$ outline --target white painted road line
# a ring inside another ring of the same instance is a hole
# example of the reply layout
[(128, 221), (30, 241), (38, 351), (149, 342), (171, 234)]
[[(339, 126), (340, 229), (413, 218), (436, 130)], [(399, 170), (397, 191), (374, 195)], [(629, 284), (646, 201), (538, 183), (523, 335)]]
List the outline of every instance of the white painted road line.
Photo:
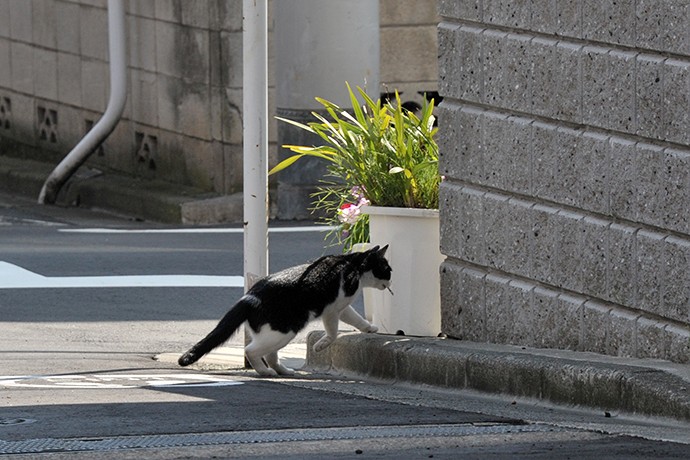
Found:
[(49, 288), (112, 288), (135, 287), (230, 287), (238, 288), (244, 287), (244, 278), (239, 276), (187, 275), (141, 275), (111, 276), (89, 276), (49, 277), (43, 276), (7, 262), (0, 261), (0, 289), (26, 289)]
[(94, 374), (72, 375), (14, 376), (0, 376), (0, 387), (19, 388), (78, 389), (120, 389), (143, 388), (173, 388), (196, 387), (212, 387), (242, 385), (243, 382), (213, 375), (182, 373), (169, 374)]
[[(58, 232), (69, 233), (96, 234), (192, 234), (196, 233), (201, 234), (243, 234), (244, 228), (186, 228), (164, 229), (121, 229), (99, 228), (60, 228)], [(320, 226), (282, 227), (273, 227), (268, 229), (269, 233), (293, 233), (316, 232), (325, 232), (333, 230), (337, 228), (332, 226)]]

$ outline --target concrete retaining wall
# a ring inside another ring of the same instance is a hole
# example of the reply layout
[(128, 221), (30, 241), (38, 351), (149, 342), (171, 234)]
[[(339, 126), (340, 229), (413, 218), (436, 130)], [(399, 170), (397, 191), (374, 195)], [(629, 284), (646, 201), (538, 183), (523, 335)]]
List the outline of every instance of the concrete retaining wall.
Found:
[[(221, 193), (236, 191), (241, 179), (241, 1), (175, 2), (127, 2), (127, 15), (129, 50), (129, 94), (123, 120), (89, 164), (149, 179), (159, 179)], [(106, 0), (67, 0), (33, 1), (0, 0), (0, 96), (3, 125), (0, 132), (3, 141), (16, 141), (25, 147), (20, 153), (16, 143), (3, 142), (3, 154), (31, 156), (41, 160), (56, 161), (69, 151), (104, 111), (109, 93)]]
[[(229, 194), (241, 190), (242, 172), (242, 0), (237, 0), (127, 1), (129, 92), (123, 120), (112, 135), (89, 161), (90, 166), (153, 180), (161, 180), (220, 194)], [(0, 0), (0, 154), (56, 163), (78, 142), (105, 110), (109, 92), (106, 0)], [(400, 2), (381, 0), (382, 48), (385, 58), (381, 63), (385, 91), (403, 90), (403, 100), (421, 100), (419, 92), (437, 90), (436, 39), (437, 17), (434, 0)], [(277, 123), (271, 118), (269, 129), (272, 164), (276, 155)], [(274, 78), (269, 71), (269, 112), (274, 113)], [(272, 68), (274, 59), (272, 45), (269, 60)], [(272, 42), (272, 20), (270, 16), (269, 27)]]
[(448, 335), (473, 340), (599, 352), (621, 356), (661, 358), (690, 363), (690, 87), (690, 4), (667, 1), (562, 1), (497, 2), (485, 1), (439, 1), (442, 22), (439, 28), (440, 90), (445, 99), (439, 110), (441, 169), (446, 178), (441, 193), (442, 252), (449, 256), (442, 269), (443, 329)]

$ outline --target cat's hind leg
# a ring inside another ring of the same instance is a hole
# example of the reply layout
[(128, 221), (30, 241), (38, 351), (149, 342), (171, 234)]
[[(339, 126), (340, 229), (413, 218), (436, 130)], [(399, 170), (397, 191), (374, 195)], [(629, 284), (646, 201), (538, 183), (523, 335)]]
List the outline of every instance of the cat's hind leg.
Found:
[(278, 353), (276, 352), (266, 354), (265, 359), (268, 366), (274, 370), (280, 375), (287, 376), (292, 376), (296, 374), (294, 370), (283, 365), (279, 362)]
[[(262, 376), (267, 377), (276, 377), (281, 371), (270, 366), (273, 362), (273, 356), (275, 353), (275, 363), (277, 363), (277, 351), (289, 343), (296, 335), (294, 332), (284, 333), (271, 329), (267, 323), (261, 328), (259, 332), (254, 333), (252, 340), (245, 348), (245, 354), (249, 362), (257, 373)], [(283, 369), (288, 371), (288, 368)]]

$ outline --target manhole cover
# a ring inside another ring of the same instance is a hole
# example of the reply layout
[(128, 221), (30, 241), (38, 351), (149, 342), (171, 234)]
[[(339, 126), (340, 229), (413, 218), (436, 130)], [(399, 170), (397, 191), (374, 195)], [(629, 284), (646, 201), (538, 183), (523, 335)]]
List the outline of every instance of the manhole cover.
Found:
[(21, 418), (0, 418), (0, 426), (17, 425), (34, 423), (35, 421), (36, 420)]

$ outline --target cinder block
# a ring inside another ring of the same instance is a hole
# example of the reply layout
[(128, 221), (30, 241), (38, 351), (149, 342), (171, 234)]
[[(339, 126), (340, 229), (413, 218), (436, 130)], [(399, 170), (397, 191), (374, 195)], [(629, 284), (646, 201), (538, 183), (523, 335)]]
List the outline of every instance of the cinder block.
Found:
[(242, 106), (243, 102), (242, 97), (243, 93), (241, 89), (227, 88), (221, 88), (221, 93), (222, 99), (221, 103), (222, 117), (222, 140), (227, 143), (236, 144), (241, 144), (243, 135), (242, 128)]
[(637, 211), (636, 204), (638, 187), (636, 173), (636, 146), (635, 142), (616, 137), (610, 138), (610, 170), (616, 173), (609, 175), (609, 185), (610, 203), (609, 212), (611, 216), (618, 217), (630, 220), (635, 220)]
[[(515, 279), (509, 282), (509, 288), (506, 290), (508, 303), (505, 308), (513, 308), (513, 323), (512, 332), (509, 343), (525, 346), (536, 346), (541, 332), (534, 327), (538, 321), (537, 310), (534, 304), (533, 296), (534, 284), (530, 282)], [(490, 328), (490, 323), (488, 323), (486, 328)]]
[(582, 0), (582, 7), (583, 21), (582, 38), (588, 40), (632, 46), (635, 41), (635, 0)]
[(575, 206), (579, 201), (578, 185), (581, 179), (578, 167), (580, 160), (578, 153), (580, 147), (582, 132), (574, 129), (545, 124), (539, 122), (533, 124), (533, 193), (537, 197), (564, 204)]
[(186, 0), (179, 3), (179, 5), (181, 16), (181, 22), (183, 25), (206, 29), (209, 29), (210, 21), (209, 11), (211, 2), (204, 0)]
[(637, 272), (636, 235), (637, 229), (626, 225), (612, 223), (608, 230), (608, 245), (607, 268), (608, 291), (606, 299), (623, 306), (636, 306), (636, 276)]
[(440, 204), (444, 214), (441, 223), (441, 246), (443, 254), (463, 260), (479, 264), (485, 264), (483, 222), (484, 218), (483, 203), (483, 193), (469, 188), (462, 188), (446, 183), (442, 183), (441, 188)]
[(216, 192), (221, 192), (223, 188), (223, 178), (221, 172), (223, 169), (223, 150), (221, 145), (206, 139), (199, 139), (192, 136), (182, 136), (182, 146), (184, 166), (178, 170), (184, 171), (185, 179), (184, 183), (206, 190)]
[(471, 0), (459, 2), (456, 0), (438, 0), (437, 5), (439, 15), (450, 18), (456, 18), (479, 22), (481, 20), (482, 16), (481, 0)]
[(582, 264), (583, 236), (583, 215), (568, 211), (560, 210), (556, 217), (556, 224), (558, 228), (556, 240), (556, 247), (553, 249), (556, 254), (556, 262), (553, 266), (553, 277), (555, 286), (560, 287), (577, 292), (583, 292)]
[(483, 219), (484, 223), (484, 242), (486, 258), (486, 264), (491, 267), (512, 273), (519, 273), (529, 267), (530, 254), (529, 235), (531, 225), (528, 219), (523, 218), (530, 208), (531, 203), (513, 199), (509, 200), (504, 196), (487, 193), (484, 197)]
[(33, 29), (32, 12), (33, 2), (25, 0), (9, 0), (9, 16), (10, 20), (9, 25), (9, 32), (11, 38), (27, 43), (31, 43), (33, 38)]
[(602, 299), (606, 299), (608, 287), (607, 282), (607, 257), (609, 256), (608, 243), (609, 238), (608, 229), (611, 221), (587, 216), (581, 222), (581, 226), (583, 235), (581, 256), (582, 286), (582, 292), (587, 295)]
[(636, 58), (636, 79), (635, 83), (637, 108), (636, 115), (636, 132), (643, 137), (658, 138), (663, 137), (664, 126), (663, 121), (665, 117), (666, 108), (664, 102), (663, 82), (664, 58), (656, 55), (648, 55), (642, 54)]
[(34, 92), (35, 96), (53, 101), (58, 100), (58, 83), (57, 60), (57, 52), (39, 47), (35, 47), (33, 51), (33, 57), (34, 61), (33, 65), (34, 73)]
[(677, 53), (688, 54), (690, 46), (687, 30), (690, 19), (687, 2), (679, 2), (672, 0), (638, 0), (636, 12), (636, 47), (658, 50), (665, 50)]
[(242, 43), (242, 32), (220, 32), (221, 68), (221, 86), (236, 88), (242, 88), (242, 68), (243, 64), (242, 53), (243, 44)]
[(618, 179), (618, 171), (613, 175), (610, 168), (610, 139), (607, 135), (591, 132), (584, 132), (579, 139), (577, 156), (575, 164), (576, 172), (580, 179), (577, 184), (578, 192), (578, 207), (587, 210), (603, 214), (609, 214), (610, 190), (610, 182)]
[(582, 82), (583, 94), (582, 98), (583, 110), (583, 122), (589, 125), (603, 127), (608, 127), (609, 113), (611, 109), (611, 95), (612, 87), (610, 89), (608, 48), (596, 46), (585, 46), (582, 51)]
[[(226, 0), (219, 2), (210, 2), (210, 11), (211, 21), (210, 25), (213, 30), (238, 31), (242, 31), (242, 0)], [(271, 27), (269, 22), (269, 28)]]
[(482, 43), (483, 61), (483, 80), (484, 84), (482, 102), (497, 107), (525, 112), (531, 109), (531, 99), (532, 65), (529, 58), (531, 36), (526, 35), (510, 34), (489, 30), (484, 33), (484, 39)]
[[(10, 4), (10, 0), (0, 0), (0, 38), (10, 38), (11, 34), (11, 21)], [(450, 3), (458, 3), (452, 1)]]
[(482, 68), (484, 57), (484, 53), (482, 49), (483, 36), (482, 35), (483, 29), (473, 27), (459, 26), (441, 23), (438, 30), (439, 56), (439, 91), (446, 97), (451, 97), (472, 102), (480, 102), (483, 89)]
[(659, 217), (665, 227), (686, 234), (690, 234), (690, 210), (687, 205), (690, 201), (690, 151), (668, 148), (664, 150), (662, 163), (663, 179), (663, 188), (661, 192), (663, 197), (660, 201)]
[[(156, 1), (154, 0), (153, 2), (149, 1), (145, 2), (133, 1), (129, 3), (128, 13), (129, 17), (136, 16), (152, 19), (155, 19), (155, 7)], [(225, 3), (223, 2), (209, 2), (212, 3)]]
[(483, 5), (483, 20), (487, 23), (510, 27), (527, 29), (530, 26), (532, 13), (531, 0), (515, 0), (511, 1), (495, 0), (484, 0)]
[(665, 271), (663, 275), (662, 302), (662, 313), (664, 317), (686, 323), (690, 323), (690, 272), (687, 267), (690, 267), (690, 239), (673, 236), (667, 236), (664, 242), (664, 253), (660, 256), (664, 261)]
[[(60, 51), (77, 55), (81, 53), (80, 11), (80, 5), (75, 3), (57, 0), (56, 4), (55, 15), (56, 19), (56, 23), (60, 25), (55, 31), (57, 48)], [(135, 4), (151, 2), (129, 2)]]
[(687, 327), (683, 327), (676, 325), (668, 324), (665, 329), (666, 334), (665, 335), (664, 345), (666, 352), (666, 358), (671, 361), (686, 364), (690, 363), (690, 331)]
[(88, 6), (82, 6), (79, 11), (80, 13), (80, 51), (83, 57), (95, 59), (102, 61), (108, 61), (108, 31), (107, 10)]
[[(417, 25), (424, 24), (436, 26), (440, 18), (436, 13), (437, 6), (435, 0), (381, 0), (379, 12), (381, 25), (384, 26), (407, 25)], [(443, 5), (439, 5), (440, 10), (446, 7)]]
[(437, 81), (438, 75), (437, 54), (428, 51), (438, 49), (437, 29), (435, 25), (431, 26), (427, 25), (413, 26), (409, 25), (404, 27), (385, 27), (380, 30), (380, 45), (382, 50), (394, 50), (394, 52), (382, 52), (380, 58), (380, 80), (395, 87), (395, 82), (424, 81)]
[(129, 63), (130, 67), (156, 73), (157, 68), (156, 61), (156, 22), (152, 19), (134, 16), (130, 16), (128, 21), (129, 29)]
[(224, 185), (224, 193), (233, 193), (241, 191), (241, 189), (243, 182), (243, 170), (242, 166), (243, 162), (243, 151), (241, 145), (225, 144), (224, 142), (223, 147), (223, 168), (225, 180)]
[[(635, 115), (636, 111), (635, 100), (635, 65), (636, 53), (613, 50), (608, 53), (608, 58), (610, 62), (608, 77), (610, 81), (606, 83), (606, 87), (610, 89), (610, 99), (605, 107), (610, 108), (601, 111), (609, 113), (608, 123), (602, 127), (611, 129), (622, 132), (635, 133)], [(599, 106), (599, 111), (603, 108)]]
[(12, 84), (11, 63), (11, 48), (10, 41), (4, 38), (0, 38), (0, 87), (10, 88)]
[(12, 79), (11, 86), (13, 90), (27, 94), (33, 94), (34, 90), (34, 71), (33, 67), (34, 63), (33, 54), (34, 48), (26, 44), (15, 41), (10, 42), (11, 62), (11, 73)]
[(210, 107), (211, 95), (209, 86), (201, 83), (191, 83), (181, 79), (158, 75), (158, 108), (160, 127), (206, 140), (211, 140), (211, 111)]
[(665, 323), (643, 317), (637, 318), (636, 331), (636, 358), (659, 358), (667, 355), (666, 344), (666, 336)]
[(548, 39), (536, 38), (531, 41), (530, 52), (530, 58), (533, 62), (532, 80), (531, 84), (532, 92), (532, 113), (561, 120), (579, 122), (581, 118), (581, 111), (582, 81), (580, 74), (581, 45), (566, 43)]
[(658, 233), (645, 230), (639, 230), (636, 235), (637, 262), (636, 271), (636, 308), (643, 311), (661, 315), (663, 315), (662, 301), (661, 297), (665, 270), (664, 269), (664, 235)]
[(546, 34), (578, 38), (581, 36), (582, 24), (582, 8), (580, 0), (532, 0), (531, 23), (531, 29), (538, 32)]
[(107, 105), (107, 96), (109, 89), (108, 85), (109, 79), (108, 77), (109, 73), (108, 65), (104, 62), (90, 59), (81, 59), (81, 81), (82, 101), (84, 108), (90, 110), (103, 113)]
[(557, 223), (558, 219), (557, 214), (558, 210), (553, 207), (537, 204), (532, 209), (530, 213), (531, 219), (531, 228), (530, 243), (532, 255), (532, 263), (530, 277), (538, 281), (553, 285), (554, 283), (554, 271), (557, 257), (556, 242), (558, 231)]
[(47, 49), (56, 49), (56, 2), (52, 1), (32, 1), (33, 43)]
[(482, 129), (483, 111), (479, 109), (455, 106), (450, 106), (446, 103), (442, 103), (436, 111), (439, 122), (439, 130), (437, 136), (439, 148), (439, 167), (442, 175), (474, 183), (479, 183), (483, 172), (483, 153), (485, 149), (483, 145)]
[(485, 274), (478, 270), (462, 267), (447, 260), (441, 267), (442, 291), (441, 297), (442, 327), (443, 332), (452, 337), (475, 341), (482, 341), (486, 340), (484, 281)]
[(179, 6), (179, 1), (175, 0), (155, 0), (155, 15), (156, 19), (163, 21), (175, 23), (181, 23), (181, 9)]
[(510, 343), (513, 336), (514, 313), (514, 308), (510, 303), (512, 299), (510, 294), (509, 279), (500, 275), (489, 273), (485, 279), (486, 322), (486, 338), (489, 342), (502, 343)]
[(598, 301), (588, 300), (583, 305), (583, 314), (580, 350), (598, 353), (606, 353), (608, 336), (610, 325), (610, 313), (612, 307), (604, 303)]
[(480, 178), (483, 185), (526, 195), (531, 192), (532, 155), (532, 145), (531, 120), (524, 118), (484, 112), (482, 118), (483, 127), (482, 140), (479, 145), (483, 150), (483, 174)]
[(482, 141), (480, 145), (484, 146), (483, 153), (483, 165), (482, 170), (483, 174), (479, 178), (479, 183), (494, 188), (503, 189), (506, 175), (504, 162), (507, 158), (508, 149), (504, 142), (503, 130), (507, 123), (507, 115), (493, 112), (484, 112), (481, 119), (482, 125)]
[(683, 61), (672, 59), (667, 59), (664, 64), (664, 93), (663, 106), (665, 107), (664, 116), (664, 122), (663, 139), (669, 141), (687, 145), (690, 144), (690, 63)]
[(621, 309), (613, 308), (609, 315), (609, 325), (606, 344), (606, 354), (615, 356), (632, 357), (636, 357), (637, 353), (636, 332), (637, 325), (636, 323), (640, 315), (627, 311)]
[(205, 30), (182, 26), (175, 24), (156, 21), (156, 67), (158, 71), (168, 76), (181, 78), (192, 83), (210, 83), (209, 32)]
[(638, 143), (635, 148), (635, 183), (636, 191), (634, 195), (633, 208), (635, 220), (654, 225), (662, 225), (661, 214), (661, 208), (664, 197), (663, 190), (664, 186), (663, 179), (664, 174), (663, 167), (664, 152), (663, 148), (652, 144), (642, 143)]
[(158, 76), (154, 73), (141, 70), (132, 69), (130, 72), (131, 95), (131, 117), (133, 121), (153, 126), (158, 126), (159, 121), (158, 114)]
[(582, 305), (585, 299), (558, 293), (551, 289), (536, 287), (534, 291), (534, 322), (533, 327), (535, 338), (534, 346), (538, 347), (577, 350), (579, 345), (582, 316)]
[(77, 107), (81, 106), (82, 102), (82, 90), (81, 86), (82, 70), (81, 58), (77, 55), (59, 52), (57, 54), (57, 100), (62, 103)]

